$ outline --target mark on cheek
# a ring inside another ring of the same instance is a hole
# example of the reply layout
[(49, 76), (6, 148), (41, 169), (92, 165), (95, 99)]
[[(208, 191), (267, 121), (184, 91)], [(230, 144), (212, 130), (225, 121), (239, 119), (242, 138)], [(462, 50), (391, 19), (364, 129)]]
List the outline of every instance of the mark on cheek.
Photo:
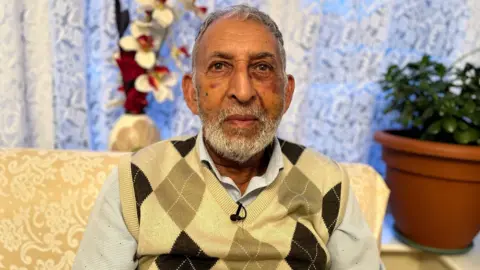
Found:
[(219, 85), (217, 83), (214, 83), (210, 84), (210, 89), (214, 89)]
[(205, 92), (205, 96), (208, 96), (208, 92)]

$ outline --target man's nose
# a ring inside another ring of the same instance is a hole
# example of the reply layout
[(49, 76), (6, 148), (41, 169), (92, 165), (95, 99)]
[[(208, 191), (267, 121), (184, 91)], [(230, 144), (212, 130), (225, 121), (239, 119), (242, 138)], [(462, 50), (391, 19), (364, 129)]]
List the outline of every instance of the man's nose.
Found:
[(253, 86), (251, 77), (248, 71), (248, 67), (237, 67), (234, 72), (232, 76), (230, 86), (228, 92), (228, 97), (236, 99), (240, 103), (248, 103), (255, 99), (257, 94)]

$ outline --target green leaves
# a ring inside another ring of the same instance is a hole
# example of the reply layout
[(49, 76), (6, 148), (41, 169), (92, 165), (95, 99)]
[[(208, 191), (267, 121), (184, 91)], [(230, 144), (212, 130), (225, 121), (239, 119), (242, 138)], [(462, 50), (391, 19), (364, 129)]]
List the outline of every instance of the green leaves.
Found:
[(444, 119), (443, 118), (442, 125), (443, 129), (447, 132), (449, 133), (453, 133), (456, 130), (457, 126), (457, 122), (454, 117), (449, 117)]
[(403, 66), (393, 65), (389, 66), (381, 81), (379, 82), (386, 94), (387, 105), (384, 113), (398, 112), (398, 121), (406, 129), (415, 128), (420, 130), (422, 139), (463, 144), (477, 144), (480, 140), (480, 69), (471, 64), (467, 64), (460, 69), (456, 69), (452, 66), (447, 66), (434, 60), (430, 56), (426, 55), (417, 61), (408, 63)]
[(412, 104), (413, 103), (407, 102), (409, 103), (406, 103), (404, 108), (400, 116), (399, 120), (401, 124), (405, 127), (407, 127), (413, 119), (413, 115), (414, 107)]
[(442, 64), (435, 64), (435, 70), (440, 77), (444, 77), (446, 74), (447, 68)]
[(436, 135), (441, 131), (442, 125), (442, 121), (440, 120), (435, 122), (428, 127), (426, 131), (427, 133), (432, 135)]
[(467, 130), (469, 127), (465, 122), (461, 121), (459, 121), (458, 124), (458, 128), (462, 131)]
[(454, 138), (457, 143), (462, 144), (468, 144), (474, 142), (475, 142), (480, 139), (480, 131), (476, 129), (472, 128), (468, 128), (467, 130), (459, 130), (454, 133)]
[(473, 113), (471, 119), (473, 124), (477, 126), (480, 126), (480, 111), (476, 111), (478, 112)]
[(428, 55), (424, 55), (421, 60), (421, 64), (422, 66), (426, 66), (430, 64), (430, 56)]
[(421, 119), (424, 121), (432, 117), (434, 113), (434, 108), (432, 107), (430, 107), (426, 109), (423, 113)]
[(420, 65), (417, 63), (409, 63), (408, 65), (407, 63), (407, 68), (411, 69), (412, 70), (418, 70), (420, 69)]
[(476, 105), (474, 101), (472, 100), (467, 100), (463, 108), (465, 113), (467, 114), (471, 114), (474, 113), (475, 109), (476, 109)]

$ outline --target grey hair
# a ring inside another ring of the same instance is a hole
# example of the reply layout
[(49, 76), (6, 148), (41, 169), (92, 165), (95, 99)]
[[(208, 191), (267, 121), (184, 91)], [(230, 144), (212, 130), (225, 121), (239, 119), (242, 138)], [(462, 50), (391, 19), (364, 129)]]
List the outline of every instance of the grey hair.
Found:
[(284, 75), (286, 70), (286, 55), (282, 33), (280, 31), (277, 25), (270, 16), (254, 7), (242, 4), (243, 5), (236, 5), (228, 7), (227, 8), (215, 11), (209, 14), (201, 26), (195, 40), (192, 55), (192, 74), (194, 82), (195, 80), (195, 63), (199, 42), (210, 25), (221, 18), (226, 18), (235, 17), (241, 20), (254, 20), (262, 24), (268, 28), (271, 33), (275, 36), (280, 53), (280, 58), (282, 65)]

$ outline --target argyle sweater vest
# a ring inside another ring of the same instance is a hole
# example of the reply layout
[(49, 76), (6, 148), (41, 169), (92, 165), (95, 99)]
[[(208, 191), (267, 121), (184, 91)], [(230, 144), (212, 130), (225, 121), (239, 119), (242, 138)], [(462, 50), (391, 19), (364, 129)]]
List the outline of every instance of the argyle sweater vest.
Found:
[(247, 214), (245, 221), (230, 221), (230, 215), (236, 212), (238, 205), (230, 196), (206, 163), (199, 161), (197, 136), (186, 139), (162, 141), (148, 147), (121, 161), (119, 167), (120, 195), (123, 216), (128, 229), (138, 243), (136, 259), (139, 263), (139, 269), (315, 269), (329, 269), (330, 257), (326, 245), (332, 233), (342, 221), (345, 210), (348, 191), (348, 180), (341, 168), (331, 160), (299, 145), (280, 140), (284, 162), (284, 167), (272, 184), (265, 188), (252, 203), (245, 207)]

